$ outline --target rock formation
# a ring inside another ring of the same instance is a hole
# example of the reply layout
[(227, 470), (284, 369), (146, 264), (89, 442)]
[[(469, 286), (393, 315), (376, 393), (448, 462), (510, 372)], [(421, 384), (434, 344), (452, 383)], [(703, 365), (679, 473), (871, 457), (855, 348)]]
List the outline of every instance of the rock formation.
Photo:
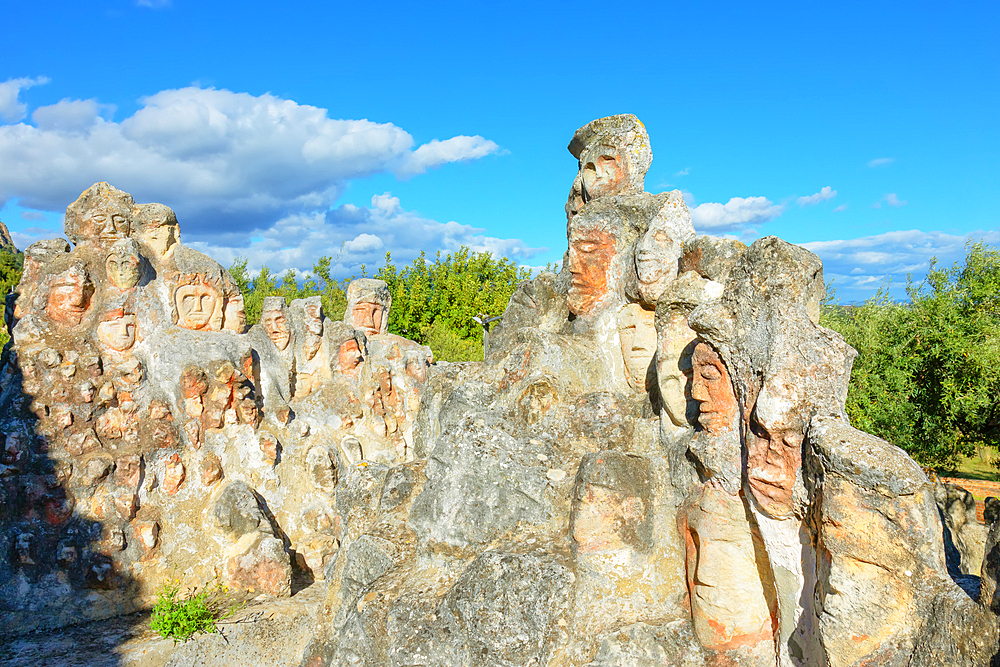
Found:
[(850, 426), (844, 406), (855, 351), (818, 321), (824, 286), (821, 263), (813, 253), (770, 236), (746, 245), (695, 234), (681, 193), (646, 194), (642, 180), (653, 156), (643, 124), (627, 115), (596, 120), (578, 131), (569, 146), (579, 165), (567, 203), (567, 254), (561, 274), (543, 273), (516, 290), (481, 363), (435, 364), (428, 349), (387, 332), (392, 295), (381, 280), (353, 282), (342, 322), (316, 299), (266, 299), (260, 323), (243, 334), (242, 297), (222, 267), (180, 244), (176, 218), (161, 204), (139, 205), (104, 183), (92, 187), (67, 211), (67, 235), (76, 246), (47, 241), (28, 248), (1, 396), (6, 437), (3, 595), (18, 629), (113, 613), (142, 604), (175, 565), (204, 582), (217, 575), (243, 589), (285, 596), (304, 580), (320, 580), (326, 597), (301, 665), (531, 665), (568, 666), (723, 665), (987, 665), (997, 650), (997, 518), (988, 534), (972, 525), (964, 496), (933, 484), (904, 451)]

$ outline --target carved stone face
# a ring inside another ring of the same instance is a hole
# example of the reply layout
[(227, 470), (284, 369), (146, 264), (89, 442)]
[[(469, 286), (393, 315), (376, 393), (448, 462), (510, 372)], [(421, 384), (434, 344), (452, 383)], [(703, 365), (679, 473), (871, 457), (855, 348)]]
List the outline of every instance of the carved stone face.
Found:
[(620, 152), (616, 147), (599, 144), (586, 149), (581, 155), (580, 160), (581, 164), (580, 173), (583, 198), (585, 202), (595, 198), (617, 194), (624, 188), (628, 180), (627, 169), (623, 162)]
[(362, 362), (363, 358), (356, 340), (352, 338), (342, 344), (338, 350), (338, 367), (340, 371), (347, 375), (352, 376), (356, 375), (358, 368)]
[(686, 387), (691, 369), (691, 358), (685, 351), (696, 337), (695, 333), (688, 325), (686, 319), (679, 313), (675, 313), (661, 328), (657, 333), (657, 374), (661, 400), (672, 423), (677, 426), (688, 427)]
[(106, 269), (108, 277), (117, 288), (123, 290), (131, 289), (138, 283), (141, 276), (140, 267), (140, 258), (137, 253), (125, 250), (120, 250), (116, 247), (108, 256), (106, 262)]
[(794, 416), (793, 407), (765, 385), (749, 418), (746, 438), (747, 448), (747, 477), (751, 491), (759, 505), (772, 517), (788, 516), (795, 510), (795, 487), (802, 460), (803, 427)]
[(241, 293), (228, 298), (226, 302), (224, 317), (224, 329), (238, 333), (243, 333), (246, 329), (246, 324), (245, 301)]
[(307, 331), (316, 336), (322, 335), (323, 327), (321, 307), (315, 304), (310, 304), (305, 306), (304, 310), (305, 314), (304, 323)]
[(692, 380), (691, 397), (699, 403), (699, 412), (698, 421), (705, 430), (714, 434), (730, 431), (737, 413), (737, 404), (727, 369), (715, 350), (708, 343), (699, 343), (695, 348), (692, 358)]
[(267, 335), (277, 348), (282, 351), (288, 347), (291, 337), (291, 330), (284, 311), (285, 310), (279, 309), (265, 311), (262, 315), (261, 322)]
[(666, 230), (656, 225), (651, 225), (647, 231), (637, 244), (635, 254), (635, 259), (640, 297), (647, 303), (655, 303), (666, 286), (677, 274), (677, 259), (680, 253), (680, 243), (674, 240)]
[(646, 509), (641, 498), (627, 495), (602, 486), (589, 483), (584, 483), (579, 486), (573, 508), (573, 538), (576, 543), (578, 551), (585, 553), (617, 550), (630, 546), (626, 537), (643, 518)]
[(130, 313), (116, 318), (103, 321), (98, 326), (97, 332), (99, 340), (105, 345), (116, 351), (124, 351), (129, 349), (135, 344), (136, 317)]
[(169, 258), (180, 239), (179, 226), (172, 210), (165, 206), (158, 204), (147, 204), (139, 207), (137, 218), (138, 238), (144, 242), (154, 253), (160, 259)]
[(384, 306), (380, 304), (372, 302), (358, 302), (354, 307), (352, 311), (352, 321), (354, 327), (363, 331), (369, 336), (375, 335), (381, 333), (381, 328), (385, 310)]
[(127, 237), (131, 232), (131, 209), (120, 202), (108, 199), (104, 201), (89, 211), (83, 216), (85, 229), (89, 228), (95, 237), (106, 242)]
[(619, 314), (619, 334), (627, 380), (632, 389), (645, 390), (646, 375), (657, 346), (657, 335), (654, 324), (655, 312), (643, 309), (639, 304), (628, 304)]
[(222, 319), (222, 301), (220, 293), (211, 286), (197, 283), (178, 286), (175, 292), (175, 302), (178, 318), (177, 324), (183, 328), (195, 330), (208, 330), (217, 331), (221, 329)]
[(57, 323), (68, 326), (79, 325), (90, 307), (95, 288), (86, 270), (80, 267), (72, 267), (57, 276), (51, 285), (46, 310), (47, 314)]
[(592, 229), (580, 229), (570, 225), (568, 261), (567, 267), (572, 276), (571, 284), (568, 292), (567, 303), (570, 312), (579, 315), (589, 314), (608, 291), (608, 272), (616, 250), (614, 237), (607, 231)]

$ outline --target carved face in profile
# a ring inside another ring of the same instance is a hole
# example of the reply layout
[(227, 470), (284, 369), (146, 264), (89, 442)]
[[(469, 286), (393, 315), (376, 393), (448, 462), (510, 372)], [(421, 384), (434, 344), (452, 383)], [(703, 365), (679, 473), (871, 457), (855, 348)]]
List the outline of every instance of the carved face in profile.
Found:
[(106, 259), (106, 271), (109, 279), (119, 290), (127, 290), (133, 288), (139, 281), (141, 276), (140, 259), (137, 246), (132, 239), (117, 242)]
[(316, 336), (321, 336), (323, 331), (322, 313), (321, 306), (316, 304), (307, 304), (304, 309), (305, 314), (304, 323), (306, 330), (310, 333)]
[(783, 395), (782, 381), (765, 383), (749, 418), (746, 437), (747, 449), (747, 480), (755, 499), (764, 511), (773, 517), (789, 516), (795, 509), (795, 487), (802, 460), (803, 427), (795, 412), (796, 402)]
[(652, 224), (636, 245), (635, 260), (640, 297), (647, 303), (655, 304), (667, 284), (677, 276), (677, 260), (680, 253), (681, 244), (673, 239), (667, 230), (658, 225)]
[(81, 267), (71, 267), (57, 276), (52, 283), (49, 292), (46, 311), (53, 321), (66, 326), (75, 326), (80, 324), (90, 307), (95, 288), (86, 270)]
[(273, 309), (264, 311), (261, 318), (261, 322), (267, 335), (277, 348), (282, 351), (288, 347), (291, 337), (291, 330), (284, 309)]
[(382, 323), (385, 312), (384, 306), (378, 303), (366, 301), (362, 301), (355, 304), (352, 310), (352, 321), (354, 327), (363, 331), (366, 335), (371, 336), (381, 333)]
[(154, 253), (159, 259), (165, 259), (171, 256), (180, 239), (179, 228), (174, 212), (168, 207), (161, 204), (146, 204), (139, 207), (136, 217), (138, 236)]
[(124, 351), (129, 349), (135, 344), (136, 319), (134, 314), (114, 313), (98, 325), (97, 334), (101, 343), (116, 351)]
[(688, 325), (686, 318), (679, 312), (675, 310), (657, 330), (657, 375), (661, 399), (671, 422), (676, 426), (688, 427), (686, 387), (691, 370), (691, 359), (689, 347), (696, 337), (695, 333)]
[(178, 319), (177, 324), (183, 328), (194, 330), (206, 330), (217, 331), (221, 329), (222, 319), (222, 298), (218, 291), (212, 286), (202, 283), (195, 282), (178, 286), (174, 296)]
[(244, 297), (240, 293), (227, 298), (224, 314), (224, 329), (239, 333), (243, 333), (246, 329), (246, 318)]
[(691, 397), (699, 403), (698, 423), (708, 432), (716, 434), (731, 430), (737, 413), (737, 403), (726, 367), (717, 353), (711, 345), (702, 342), (695, 347), (692, 359)]
[(608, 272), (616, 250), (615, 239), (608, 231), (583, 228), (570, 224), (568, 261), (567, 266), (572, 278), (567, 298), (568, 309), (575, 315), (588, 315), (608, 291)]
[(647, 373), (651, 361), (656, 352), (657, 336), (654, 324), (655, 312), (644, 309), (638, 304), (629, 304), (622, 309), (619, 318), (619, 333), (627, 381), (633, 389), (644, 390)]
[(339, 345), (338, 354), (338, 369), (343, 373), (349, 376), (353, 376), (357, 374), (358, 369), (363, 360), (359, 346), (356, 339), (352, 338)]

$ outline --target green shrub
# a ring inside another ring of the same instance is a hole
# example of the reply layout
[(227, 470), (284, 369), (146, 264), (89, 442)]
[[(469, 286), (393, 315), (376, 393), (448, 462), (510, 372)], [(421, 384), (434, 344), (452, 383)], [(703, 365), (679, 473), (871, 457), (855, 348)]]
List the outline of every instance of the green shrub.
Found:
[(188, 640), (197, 633), (217, 633), (217, 622), (233, 615), (240, 607), (228, 600), (228, 588), (218, 583), (184, 597), (180, 597), (181, 586), (179, 578), (156, 589), (157, 599), (152, 612), (150, 627), (162, 637), (171, 637), (175, 643)]

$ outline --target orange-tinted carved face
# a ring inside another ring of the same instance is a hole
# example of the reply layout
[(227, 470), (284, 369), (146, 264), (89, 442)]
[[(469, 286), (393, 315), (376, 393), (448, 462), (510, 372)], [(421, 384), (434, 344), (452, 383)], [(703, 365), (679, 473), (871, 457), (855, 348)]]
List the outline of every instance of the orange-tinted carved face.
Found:
[(352, 310), (352, 319), (354, 327), (363, 331), (369, 336), (381, 333), (381, 329), (384, 312), (384, 307), (380, 304), (369, 302), (357, 302)]
[(567, 298), (568, 309), (576, 315), (588, 315), (608, 291), (608, 271), (616, 249), (614, 238), (609, 232), (601, 230), (585, 230), (571, 229), (569, 246), (568, 269), (572, 275), (572, 279)]
[(74, 267), (58, 275), (55, 279), (50, 288), (46, 310), (47, 314), (56, 322), (68, 326), (79, 325), (90, 307), (95, 288), (86, 271), (78, 267)]
[(798, 430), (790, 428), (768, 428), (760, 423), (754, 413), (751, 417), (747, 435), (747, 474), (749, 486), (758, 504), (770, 515), (774, 517), (788, 516), (794, 509), (794, 489), (797, 473), (801, 466), (802, 446), (804, 436)]
[(732, 424), (737, 412), (737, 404), (728, 373), (724, 364), (714, 349), (706, 343), (699, 343), (695, 348), (692, 358), (693, 371), (691, 385), (691, 398), (699, 403), (698, 423), (708, 432), (716, 434), (732, 430)]

